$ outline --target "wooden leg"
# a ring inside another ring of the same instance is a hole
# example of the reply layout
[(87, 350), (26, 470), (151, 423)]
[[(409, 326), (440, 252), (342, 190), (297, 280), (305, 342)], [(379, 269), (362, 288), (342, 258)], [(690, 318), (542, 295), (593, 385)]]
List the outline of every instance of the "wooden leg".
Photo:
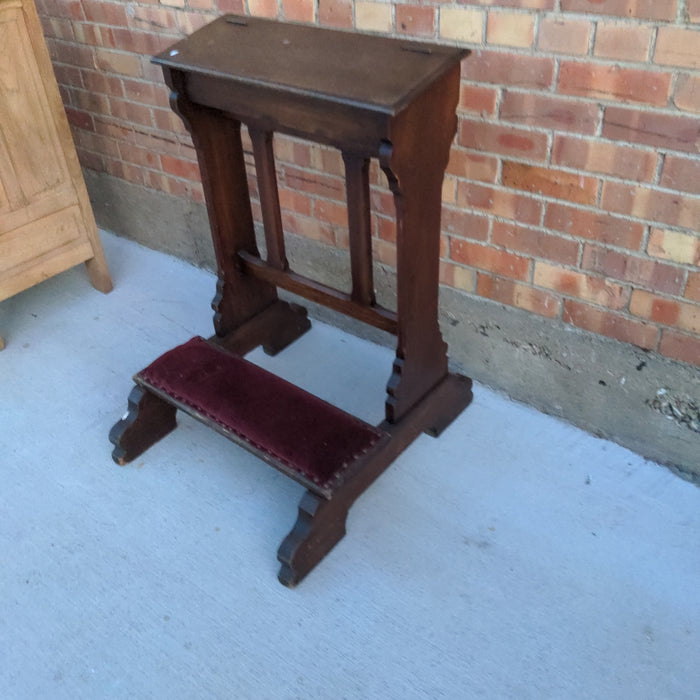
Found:
[(240, 131), (241, 123), (217, 111), (193, 104), (186, 98), (183, 86), (178, 82), (184, 79), (181, 74), (165, 69), (164, 75), (172, 91), (171, 104), (175, 112), (180, 115), (191, 134), (197, 154), (217, 262), (218, 279), (216, 295), (213, 302), (215, 331), (217, 336), (223, 338), (276, 301), (277, 291), (274, 285), (245, 274), (236, 263), (238, 251), (244, 251), (257, 256), (258, 254)]
[(135, 385), (130, 394), (128, 400), (128, 413), (112, 427), (109, 436), (110, 442), (115, 445), (112, 456), (116, 464), (123, 465), (133, 460), (176, 427), (176, 408), (157, 397), (142, 387)]
[(350, 504), (341, 497), (328, 500), (307, 490), (300, 502), (297, 520), (293, 529), (279, 547), (278, 556), (281, 566), (278, 577), (282, 584), (289, 587), (295, 587), (335, 545), (346, 533), (346, 520)]
[(458, 97), (458, 65), (442, 79), (438, 91), (432, 91), (415, 101), (397, 120), (393, 130), (391, 142), (385, 142), (380, 149), (380, 164), (387, 176), (395, 200), (397, 225), (397, 291), (398, 337), (396, 358), (387, 388), (386, 417), (389, 422), (396, 422), (447, 375), (447, 348), (441, 336), (438, 321), (441, 195), (442, 183), (451, 145), (457, 126), (455, 113)]
[(290, 587), (297, 585), (331, 550), (345, 536), (347, 515), (353, 503), (386, 469), (406, 447), (412, 443), (421, 432), (436, 436), (450, 424), (472, 400), (471, 379), (458, 375), (448, 374), (429, 394), (421, 400), (399, 420), (393, 423), (384, 422), (380, 427), (391, 435), (391, 439), (370, 456), (357, 470), (328, 500), (309, 491), (304, 494), (299, 505), (297, 520), (292, 530), (279, 547), (278, 556), (281, 566), (278, 577), (281, 583)]

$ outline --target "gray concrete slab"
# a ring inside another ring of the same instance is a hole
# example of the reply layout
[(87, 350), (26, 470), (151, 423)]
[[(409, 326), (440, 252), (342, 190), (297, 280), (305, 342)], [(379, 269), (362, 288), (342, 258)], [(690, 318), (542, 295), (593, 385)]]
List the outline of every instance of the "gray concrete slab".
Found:
[[(3, 698), (694, 698), (700, 697), (700, 489), (628, 451), (476, 385), (474, 403), (437, 441), (425, 436), (412, 445), (351, 510), (347, 536), (296, 591), (277, 584), (275, 550), (293, 523), (302, 488), (194, 421), (182, 417), (179, 428), (128, 467), (114, 466), (106, 433), (125, 410), (131, 375), (174, 344), (209, 331), (213, 275), (111, 235), (102, 236), (116, 286), (107, 297), (91, 289), (81, 268), (65, 273), (0, 304), (0, 324), (8, 346), (0, 355), (0, 692)], [(275, 359), (253, 352), (254, 360), (368, 420), (379, 421), (392, 354), (386, 349), (317, 322), (313, 330)]]

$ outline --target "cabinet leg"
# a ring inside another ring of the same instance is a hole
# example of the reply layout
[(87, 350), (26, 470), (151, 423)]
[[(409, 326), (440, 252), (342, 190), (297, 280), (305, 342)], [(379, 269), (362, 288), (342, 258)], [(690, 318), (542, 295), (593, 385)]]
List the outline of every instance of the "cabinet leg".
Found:
[(123, 465), (133, 460), (176, 427), (176, 408), (139, 386), (135, 386), (130, 393), (128, 400), (128, 413), (112, 427), (109, 436), (110, 442), (115, 445), (112, 455), (113, 460), (119, 465)]

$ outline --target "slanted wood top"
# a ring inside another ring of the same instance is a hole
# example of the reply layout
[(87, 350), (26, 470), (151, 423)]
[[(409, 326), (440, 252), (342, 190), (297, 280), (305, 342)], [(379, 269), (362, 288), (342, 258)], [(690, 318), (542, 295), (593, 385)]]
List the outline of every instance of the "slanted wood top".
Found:
[(154, 58), (155, 63), (184, 71), (224, 77), (242, 83), (256, 85), (308, 97), (394, 114), (410, 103), (411, 99), (469, 53), (467, 49), (355, 33), (249, 17), (226, 15), (209, 24)]

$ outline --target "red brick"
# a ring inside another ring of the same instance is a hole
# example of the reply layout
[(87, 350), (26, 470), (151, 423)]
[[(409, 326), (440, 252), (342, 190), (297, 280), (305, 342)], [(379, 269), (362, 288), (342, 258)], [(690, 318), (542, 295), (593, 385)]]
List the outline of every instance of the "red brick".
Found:
[(83, 167), (99, 172), (104, 172), (105, 169), (103, 157), (99, 154), (88, 151), (76, 146), (76, 151), (80, 165)]
[(387, 190), (383, 188), (372, 187), (370, 190), (370, 195), (371, 211), (391, 217), (395, 217), (395, 209), (393, 195)]
[(162, 191), (177, 197), (188, 198), (190, 195), (190, 189), (185, 181), (155, 171), (147, 170), (144, 174), (144, 185), (154, 189)]
[(85, 67), (93, 68), (110, 73), (140, 78), (142, 74), (140, 57), (129, 53), (98, 48), (95, 50), (94, 59), (90, 65)]
[(163, 7), (142, 7), (135, 4), (130, 7), (133, 13), (129, 15), (128, 22), (129, 26), (146, 31), (151, 31), (160, 29), (173, 30), (177, 27), (177, 16), (171, 9), (167, 9)]
[(528, 165), (511, 161), (504, 161), (502, 167), (502, 185), (516, 189), (519, 189), (549, 197), (561, 199), (582, 204), (595, 204), (597, 196), (599, 181), (595, 178), (575, 174), (564, 171)]
[(111, 30), (114, 38), (114, 48), (126, 51), (131, 52), (145, 56), (151, 56), (163, 51), (171, 45), (178, 37), (174, 34), (154, 33), (125, 29), (115, 28)]
[[(458, 0), (458, 2), (465, 4), (488, 5), (488, 6), (497, 5), (506, 8), (528, 9), (553, 10), (555, 6), (555, 0)], [(437, 0), (441, 2), (451, 1), (449, 0)]]
[(700, 366), (700, 338), (690, 336), (675, 332), (669, 329), (664, 329), (659, 347), (659, 352), (664, 355), (673, 359)]
[(277, 0), (248, 0), (249, 13), (253, 16), (269, 18), (276, 18), (278, 14), (278, 7)]
[(685, 274), (681, 268), (634, 256), (606, 248), (587, 244), (584, 248), (584, 252), (581, 265), (582, 269), (603, 275), (607, 277), (665, 294), (678, 295), (683, 289)]
[(534, 39), (535, 13), (516, 13), (496, 11), (489, 11), (487, 21), (487, 43), (492, 44), (526, 48), (531, 47)]
[(92, 115), (89, 114), (80, 110), (77, 110), (65, 104), (64, 107), (68, 121), (72, 126), (91, 131), (94, 131), (94, 123)]
[(493, 221), (492, 243), (508, 250), (551, 261), (575, 266), (578, 258), (579, 244), (575, 241), (567, 239), (532, 228), (523, 227), (513, 223)]
[(312, 199), (306, 195), (284, 187), (280, 187), (278, 192), (279, 194), (280, 207), (302, 215), (310, 216), (312, 212)]
[(658, 328), (651, 324), (630, 319), (618, 314), (603, 310), (583, 303), (565, 299), (562, 320), (580, 328), (646, 349), (652, 349), (656, 347), (660, 333)]
[(476, 208), (487, 212), (495, 216), (511, 219), (523, 224), (530, 224), (539, 225), (543, 207), (541, 203), (533, 198), (504, 190), (466, 182), (461, 180), (458, 184), (457, 205), (463, 208)]
[(680, 74), (677, 79), (673, 102), (677, 108), (685, 111), (700, 112), (700, 76), (685, 74)]
[(632, 314), (667, 326), (674, 326), (680, 329), (696, 334), (700, 334), (700, 306), (696, 304), (681, 302), (672, 299), (664, 298), (643, 290), (634, 290), (630, 303), (630, 310)]
[(47, 39), (47, 45), (52, 62), (85, 68), (93, 68), (95, 63), (94, 53), (92, 48), (87, 46), (73, 44), (51, 39)]
[(219, 12), (224, 13), (245, 14), (244, 0), (218, 0), (218, 6)]
[(319, 0), (318, 11), (319, 22), (323, 25), (333, 27), (348, 28), (352, 27), (353, 19), (352, 0)]
[(151, 127), (153, 122), (151, 109), (143, 105), (113, 97), (109, 97), (109, 103), (110, 113), (116, 119), (136, 125), (141, 125)]
[(544, 225), (554, 230), (561, 231), (573, 236), (594, 240), (607, 244), (632, 250), (638, 250), (641, 244), (645, 228), (642, 224), (613, 216), (605, 212), (599, 212), (579, 209), (561, 204), (549, 203), (546, 210)]
[(649, 255), (674, 262), (679, 264), (700, 266), (700, 236), (694, 232), (688, 234), (674, 231), (652, 228), (647, 247), (647, 251)]
[(690, 272), (688, 275), (688, 279), (684, 295), (689, 300), (700, 302), (700, 272)]
[(605, 111), (603, 122), (603, 136), (609, 139), (643, 144), (659, 148), (696, 153), (700, 142), (700, 120), (695, 118), (615, 107), (608, 107)]
[(123, 161), (153, 169), (161, 170), (161, 164), (159, 155), (147, 149), (139, 147), (127, 142), (119, 142), (119, 154)]
[(639, 186), (635, 187), (609, 181), (603, 187), (602, 207), (608, 210), (629, 215), (652, 222), (661, 222), (669, 225), (694, 229), (700, 219), (700, 198), (675, 194), (646, 187)]
[(439, 279), (441, 283), (457, 289), (461, 289), (468, 292), (474, 292), (476, 285), (476, 274), (474, 270), (442, 260), (441, 259), (440, 266)]
[(436, 16), (435, 9), (431, 6), (409, 5), (397, 4), (395, 7), (395, 22), (397, 32), (419, 36), (433, 36), (435, 32), (435, 24)]
[(621, 67), (616, 64), (612, 65), (566, 61), (562, 61), (558, 84), (560, 93), (605, 100), (636, 102), (656, 106), (665, 106), (668, 101), (672, 74), (664, 72), (655, 72)]
[(700, 194), (700, 159), (696, 158), (683, 158), (672, 155), (667, 155), (664, 162), (660, 183), (663, 187), (692, 193), (696, 194)]
[(181, 11), (177, 13), (177, 25), (178, 29), (181, 34), (189, 35), (214, 19), (211, 15), (201, 13)]
[(446, 172), (461, 178), (491, 183), (495, 183), (497, 178), (498, 170), (498, 160), (494, 157), (472, 153), (456, 147), (453, 147), (450, 154), (450, 158)]
[(167, 155), (162, 155), (161, 160), (163, 171), (174, 176), (194, 181), (201, 181), (200, 172), (196, 162), (189, 161)]
[(475, 121), (463, 118), (460, 123), (458, 142), (462, 146), (482, 152), (522, 157), (534, 160), (545, 161), (547, 153), (547, 138), (546, 134), (528, 131), (510, 126), (486, 122)]
[(103, 2), (99, 0), (92, 0), (83, 4), (86, 19), (96, 23), (122, 27), (126, 27), (128, 23), (126, 8), (126, 4), (121, 2)]
[(397, 257), (396, 252), (396, 245), (390, 242), (374, 238), (372, 242), (373, 259), (392, 268), (396, 268), (396, 261)]
[(303, 170), (289, 166), (284, 166), (281, 170), (283, 175), (284, 181), (288, 187), (310, 194), (325, 197), (339, 201), (343, 201), (345, 194), (345, 190), (344, 181), (339, 178), (319, 173)]
[(115, 48), (117, 43), (114, 34), (114, 28), (94, 24), (80, 23), (74, 25), (75, 36), (77, 42), (93, 46), (98, 46), (104, 48)]
[(332, 245), (336, 242), (335, 234), (332, 226), (318, 221), (314, 218), (290, 213), (291, 212), (283, 212), (282, 217), (284, 230), (291, 233)]
[(462, 64), (462, 78), (483, 84), (487, 83), (526, 88), (549, 88), (552, 84), (554, 73), (554, 59), (549, 57), (542, 57), (506, 52), (499, 52), (488, 50), (479, 50), (473, 52)]
[(468, 212), (461, 209), (456, 209), (449, 207), (443, 207), (441, 221), (442, 231), (450, 235), (472, 240), (485, 241), (488, 239), (489, 229), (489, 218)]
[(643, 63), (647, 61), (653, 33), (653, 27), (643, 25), (639, 26), (627, 23), (619, 23), (599, 22), (597, 26), (594, 50), (594, 56), (624, 61), (631, 61)]
[(504, 278), (491, 276), (483, 273), (479, 273), (476, 291), (479, 295), (510, 306), (527, 310), (549, 318), (558, 317), (562, 302), (555, 296), (542, 290)]
[(641, 181), (650, 181), (655, 177), (657, 158), (655, 153), (634, 148), (612, 144), (604, 142), (560, 135), (555, 135), (552, 151), (552, 163), (586, 171), (611, 175), (622, 178)]
[(611, 282), (603, 278), (590, 276), (578, 271), (567, 269), (541, 261), (535, 261), (533, 280), (535, 285), (555, 291), (570, 297), (574, 297), (588, 301), (610, 309), (622, 309), (627, 303), (629, 296), (629, 290), (625, 287)]
[(282, 5), (285, 19), (297, 22), (314, 22), (316, 11), (316, 4), (315, 0), (282, 0)]
[(316, 199), (314, 202), (314, 216), (320, 221), (326, 222), (333, 225), (348, 228), (347, 208), (342, 204), (328, 200), (322, 199)]
[(452, 238), (450, 242), (450, 258), (456, 262), (492, 272), (501, 276), (524, 281), (529, 277), (530, 263), (528, 259), (500, 249), (471, 242), (464, 240)]
[(377, 216), (376, 219), (376, 236), (381, 239), (395, 243), (397, 238), (396, 223), (395, 219)]
[(656, 20), (674, 20), (676, 16), (677, 0), (562, 0), (560, 8), (564, 11), (609, 15)]
[(574, 100), (537, 94), (506, 91), (502, 99), (500, 110), (500, 119), (542, 128), (591, 134), (596, 133), (600, 120), (600, 110), (597, 104), (589, 103), (583, 103), (579, 100)]
[(106, 96), (93, 93), (89, 91), (74, 89), (70, 89), (71, 100), (71, 104), (75, 107), (94, 114), (105, 114), (109, 113), (109, 101)]
[(83, 71), (77, 67), (64, 65), (54, 64), (54, 73), (59, 84), (59, 85), (77, 87), (81, 88), (86, 86), (83, 79)]
[(498, 91), (492, 88), (461, 83), (460, 96), (458, 110), (486, 116), (491, 116), (495, 115), (498, 96)]
[(65, 41), (73, 41), (75, 37), (73, 29), (73, 23), (67, 19), (59, 18), (40, 17), (42, 27), (45, 37), (49, 37), (59, 39)]
[(79, 0), (49, 0), (44, 3), (37, 3), (37, 8), (40, 14), (55, 17), (62, 17), (79, 20), (85, 18), (83, 3)]
[(592, 23), (584, 20), (563, 19), (560, 15), (552, 18), (546, 17), (541, 18), (539, 30), (538, 44), (539, 50), (570, 54), (587, 54), (592, 30)]
[(658, 31), (654, 55), (654, 62), (658, 64), (677, 66), (695, 69), (700, 68), (700, 32), (689, 28), (661, 27)]
[(686, 0), (686, 10), (688, 17), (689, 21), (693, 23), (700, 23), (700, 0)]

